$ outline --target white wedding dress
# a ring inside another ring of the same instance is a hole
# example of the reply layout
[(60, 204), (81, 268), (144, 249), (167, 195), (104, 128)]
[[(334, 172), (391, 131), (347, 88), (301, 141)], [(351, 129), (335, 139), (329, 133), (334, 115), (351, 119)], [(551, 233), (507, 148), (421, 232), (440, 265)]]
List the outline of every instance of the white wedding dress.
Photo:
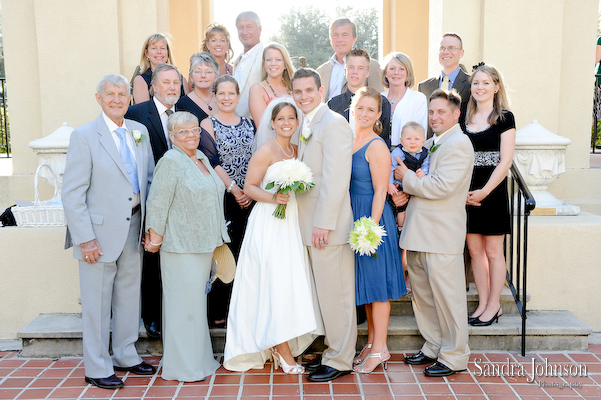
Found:
[[(257, 202), (250, 214), (237, 265), (227, 324), (226, 342), (224, 356), (224, 368), (233, 371), (245, 371), (251, 369), (261, 368), (270, 357), (270, 348), (287, 341), (294, 357), (300, 354), (319, 336), (324, 334), (323, 324), (315, 292), (313, 277), (301, 237), (295, 193), (291, 192), (284, 220), (272, 216), (277, 204)], [(263, 189), (266, 184), (264, 178), (260, 185)], [(275, 192), (275, 188), (269, 191)]]

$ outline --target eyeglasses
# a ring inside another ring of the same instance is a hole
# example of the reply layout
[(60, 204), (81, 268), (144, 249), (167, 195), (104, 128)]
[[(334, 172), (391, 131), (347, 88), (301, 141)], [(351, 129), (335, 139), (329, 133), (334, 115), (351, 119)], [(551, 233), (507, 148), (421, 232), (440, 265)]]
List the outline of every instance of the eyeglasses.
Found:
[(191, 134), (195, 135), (199, 135), (201, 131), (202, 130), (198, 127), (194, 128), (186, 129), (183, 129), (178, 131), (174, 131), (175, 134), (181, 137), (186, 137), (190, 135)]
[(458, 50), (460, 50), (460, 48), (452, 46), (448, 47), (442, 47), (442, 45), (439, 49), (439, 53), (443, 53), (447, 51), (450, 52), (454, 52)]

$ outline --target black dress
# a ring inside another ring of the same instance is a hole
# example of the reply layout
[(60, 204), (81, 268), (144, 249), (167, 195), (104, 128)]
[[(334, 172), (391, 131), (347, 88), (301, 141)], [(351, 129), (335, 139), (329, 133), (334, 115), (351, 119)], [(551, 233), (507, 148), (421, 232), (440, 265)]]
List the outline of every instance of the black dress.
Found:
[[(470, 191), (480, 189), (485, 186), (500, 160), (501, 134), (510, 129), (515, 129), (515, 122), (513, 114), (509, 111), (503, 111), (502, 115), (495, 124), (479, 132), (470, 132), (466, 126), (466, 116), (463, 112), (460, 122), (461, 129), (470, 139), (473, 145), (475, 153), (475, 159)], [(481, 202), (481, 206), (467, 206), (467, 233), (476, 233), (486, 235), (497, 235), (510, 233), (510, 219), (507, 186), (507, 177)]]
[(186, 111), (191, 113), (198, 118), (199, 124), (204, 119), (208, 117), (208, 114), (191, 99), (188, 95), (181, 97), (178, 101), (175, 106), (176, 111)]

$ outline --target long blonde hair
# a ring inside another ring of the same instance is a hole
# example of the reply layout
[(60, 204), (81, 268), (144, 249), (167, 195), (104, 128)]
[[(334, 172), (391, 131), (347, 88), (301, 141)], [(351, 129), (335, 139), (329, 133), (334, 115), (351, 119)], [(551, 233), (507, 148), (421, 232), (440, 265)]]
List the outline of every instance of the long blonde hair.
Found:
[(267, 50), (272, 49), (278, 50), (282, 55), (284, 61), (285, 67), (282, 78), (285, 85), (290, 91), (292, 87), (291, 84), (291, 79), (295, 71), (290, 57), (288, 52), (284, 46), (276, 42), (271, 42), (264, 47), (262, 58), (261, 75), (263, 80), (267, 79), (268, 74), (265, 68), (265, 57)]
[[(509, 102), (503, 82), (501, 74), (494, 67), (484, 64), (475, 69), (469, 79), (470, 86), (474, 77), (477, 72), (483, 72), (487, 74), (493, 82), (494, 84), (498, 85), (498, 91), (494, 94), (493, 103), (493, 109), (486, 121), (491, 125), (496, 124), (498, 120), (503, 118), (503, 110), (509, 110)], [(467, 106), (466, 122), (470, 123), (477, 110), (477, 105), (476, 100), (471, 96)]]
[(145, 41), (142, 49), (140, 61), (140, 73), (144, 72), (151, 67), (150, 62), (145, 53), (149, 46), (156, 43), (161, 40), (165, 41), (167, 49), (168, 57), (168, 63), (173, 64), (172, 54), (171, 49), (171, 45), (170, 41), (167, 36), (161, 33), (156, 33), (149, 36)]

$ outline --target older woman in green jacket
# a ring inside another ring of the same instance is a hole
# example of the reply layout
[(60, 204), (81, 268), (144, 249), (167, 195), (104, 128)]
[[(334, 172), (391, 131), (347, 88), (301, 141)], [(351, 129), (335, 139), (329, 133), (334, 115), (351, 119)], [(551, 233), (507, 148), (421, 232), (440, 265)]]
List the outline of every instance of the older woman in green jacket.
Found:
[(187, 112), (176, 112), (169, 117), (167, 126), (173, 147), (158, 162), (147, 202), (146, 228), (147, 232), (145, 247), (151, 253), (160, 250), (164, 310), (162, 331), (164, 348), (162, 378), (167, 380), (198, 381), (212, 374), (219, 366), (213, 355), (207, 319), (205, 286), (210, 276), (211, 262), (214, 249), (229, 240), (224, 219), (223, 202), (225, 186), (211, 166), (207, 157), (197, 149), (201, 137), (197, 117)]

